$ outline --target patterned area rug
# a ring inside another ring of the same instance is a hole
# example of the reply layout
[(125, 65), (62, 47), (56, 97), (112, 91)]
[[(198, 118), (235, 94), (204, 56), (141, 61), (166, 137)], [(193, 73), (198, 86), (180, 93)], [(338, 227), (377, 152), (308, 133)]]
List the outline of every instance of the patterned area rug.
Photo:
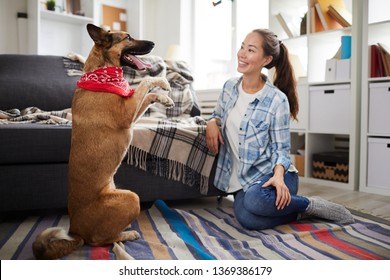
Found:
[[(233, 209), (224, 207), (192, 210), (182, 210), (170, 208), (164, 201), (157, 201), (150, 209), (142, 211), (138, 219), (131, 225), (131, 229), (139, 231), (141, 235), (141, 239), (131, 242), (123, 242), (124, 248), (130, 258), (143, 260), (154, 259), (218, 259), (222, 260), (237, 259), (268, 259), (272, 260), (285, 259), (324, 259), (390, 259), (390, 226), (388, 221), (380, 219), (353, 211), (357, 223), (345, 226), (341, 226), (322, 220), (306, 220), (261, 231), (248, 231), (243, 229), (234, 218)], [(16, 217), (9, 217), (3, 218), (0, 224), (0, 259), (34, 259), (32, 254), (31, 245), (36, 235), (46, 228), (52, 226), (62, 226), (68, 229), (69, 219), (67, 215), (59, 214), (55, 215)], [(116, 259), (117, 255), (113, 252), (113, 246), (99, 247), (85, 246), (63, 259)]]

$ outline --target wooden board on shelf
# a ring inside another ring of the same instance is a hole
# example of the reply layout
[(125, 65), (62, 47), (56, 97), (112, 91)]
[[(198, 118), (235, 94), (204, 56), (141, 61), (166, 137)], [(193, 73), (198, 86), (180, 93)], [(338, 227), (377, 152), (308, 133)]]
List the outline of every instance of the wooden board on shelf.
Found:
[(111, 6), (106, 5), (102, 5), (103, 9), (103, 20), (102, 22), (103, 26), (112, 31), (127, 31), (126, 22), (126, 9), (119, 8)]
[(348, 27), (352, 26), (352, 14), (344, 7), (340, 7), (336, 5), (332, 4), (330, 4), (328, 10), (328, 14), (332, 16), (334, 19), (344, 27)]

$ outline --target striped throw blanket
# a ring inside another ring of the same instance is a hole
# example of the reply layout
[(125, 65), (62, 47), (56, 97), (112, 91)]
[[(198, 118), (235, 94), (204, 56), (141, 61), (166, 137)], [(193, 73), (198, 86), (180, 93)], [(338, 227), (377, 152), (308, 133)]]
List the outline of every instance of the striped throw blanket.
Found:
[(128, 152), (128, 163), (141, 169), (146, 170), (154, 174), (178, 181), (191, 187), (198, 186), (201, 194), (207, 194), (208, 188), (209, 176), (214, 162), (215, 156), (209, 152), (206, 144), (205, 137), (206, 122), (202, 119), (197, 117), (173, 121), (171, 120), (143, 117), (134, 126), (133, 135), (133, 139)]
[[(118, 259), (129, 258), (141, 260), (170, 260), (174, 259), (185, 260), (203, 259), (236, 260), (250, 259), (255, 260), (342, 260), (390, 260), (390, 227), (388, 221), (379, 219), (357, 212), (352, 211), (356, 222), (350, 225), (341, 226), (321, 220), (305, 220), (260, 231), (251, 231), (243, 229), (234, 218), (233, 207), (223, 207), (189, 210), (170, 208), (165, 202), (160, 200), (155, 203), (150, 209), (142, 211), (138, 219), (132, 223), (131, 229), (140, 232), (141, 238), (135, 241), (123, 243), (123, 250), (113, 246), (93, 247), (86, 245), (63, 259)], [(57, 215), (19, 217), (14, 219), (10, 217), (0, 222), (0, 259), (33, 259), (31, 246), (36, 236), (44, 229), (51, 226), (58, 226), (69, 227), (69, 219), (67, 215), (55, 214)]]
[(71, 109), (66, 109), (58, 111), (44, 111), (36, 107), (29, 107), (22, 110), (16, 109), (0, 110), (0, 124), (26, 123), (37, 123), (46, 124), (65, 125), (70, 126), (72, 118)]

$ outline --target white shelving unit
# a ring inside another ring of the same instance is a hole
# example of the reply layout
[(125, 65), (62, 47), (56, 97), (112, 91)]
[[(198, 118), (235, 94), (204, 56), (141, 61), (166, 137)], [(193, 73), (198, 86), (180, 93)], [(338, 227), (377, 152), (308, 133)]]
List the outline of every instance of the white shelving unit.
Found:
[(27, 0), (28, 10), (28, 51), (30, 54), (51, 55), (59, 55), (63, 56), (71, 52), (77, 53), (87, 57), (93, 44), (86, 30), (87, 23), (96, 23), (95, 0), (81, 0), (81, 9), (85, 12), (85, 16), (81, 16), (59, 12), (49, 11), (44, 9), (40, 0)]
[[(270, 0), (270, 29), (274, 31), (287, 47), (290, 53), (298, 56), (306, 71), (306, 77), (298, 79), (298, 95), (300, 103), (299, 123), (291, 122), (292, 154), (299, 149), (304, 149), (305, 162), (304, 167), (304, 176), (301, 176), (301, 181), (353, 190), (358, 189), (360, 138), (360, 109), (361, 65), (361, 23), (359, 15), (362, 11), (361, 1), (344, 0), (346, 7), (353, 15), (353, 23), (352, 27), (312, 33), (310, 29), (310, 6), (313, 0)], [(343, 182), (314, 178), (312, 163), (313, 154), (338, 150), (341, 147), (349, 152), (349, 167), (348, 182)], [(335, 55), (341, 44), (342, 35), (352, 35), (351, 78), (343, 80), (329, 82), (325, 81), (326, 61)], [(294, 15), (302, 18), (302, 11), (307, 13), (306, 34), (289, 38), (275, 17), (278, 13)], [(336, 93), (332, 96), (322, 94), (330, 92)], [(336, 94), (342, 89), (342, 94)], [(338, 121), (337, 116), (342, 120)]]
[(380, 43), (390, 46), (390, 16), (388, 12), (390, 8), (390, 2), (385, 0), (370, 0), (363, 1), (362, 26), (362, 78), (361, 87), (362, 91), (361, 122), (361, 141), (360, 164), (360, 191), (384, 195), (390, 195), (390, 126), (388, 122), (390, 115), (389, 111), (390, 99), (390, 77), (371, 78), (370, 72), (371, 66), (370, 45)]

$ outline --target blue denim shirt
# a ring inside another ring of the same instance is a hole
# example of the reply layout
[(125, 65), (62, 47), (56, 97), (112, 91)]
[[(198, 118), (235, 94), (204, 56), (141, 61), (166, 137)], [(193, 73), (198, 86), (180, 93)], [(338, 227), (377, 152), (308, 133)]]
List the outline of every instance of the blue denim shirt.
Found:
[[(290, 112), (287, 96), (276, 87), (267, 79), (263, 89), (260, 94), (256, 94), (254, 101), (249, 104), (245, 114), (242, 118), (240, 127), (239, 138), (239, 156), (240, 160), (239, 175), (239, 180), (245, 191), (253, 184), (259, 181), (260, 177), (272, 173), (275, 165), (279, 164), (283, 165), (286, 173), (291, 165), (290, 154)], [(231, 153), (226, 134), (226, 122), (229, 112), (235, 104), (238, 98), (238, 86), (243, 78), (232, 78), (225, 83), (211, 118), (217, 118), (221, 120), (221, 128), (222, 134), (225, 144), (219, 146), (219, 151), (217, 168), (214, 183), (216, 187), (224, 191), (228, 190), (231, 173)]]

